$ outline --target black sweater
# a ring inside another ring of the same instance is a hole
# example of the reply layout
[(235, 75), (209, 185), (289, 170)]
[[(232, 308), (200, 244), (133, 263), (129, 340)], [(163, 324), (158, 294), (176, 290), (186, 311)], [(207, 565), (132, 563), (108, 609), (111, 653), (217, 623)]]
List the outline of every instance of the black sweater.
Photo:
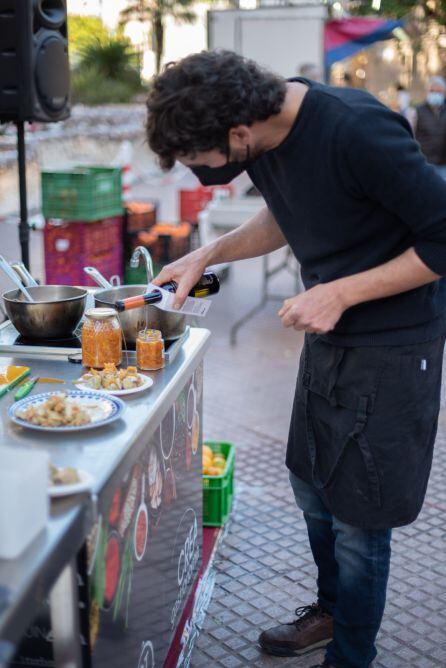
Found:
[[(303, 80), (310, 86), (290, 133), (278, 147), (263, 154), (249, 166), (248, 172), (276, 219), (301, 266), (302, 278), (306, 288), (373, 268), (399, 255), (412, 246), (425, 264), (439, 275), (446, 275), (446, 184), (423, 157), (406, 120), (388, 109), (367, 92), (353, 89), (330, 87)], [(333, 331), (323, 337), (337, 345), (399, 345), (429, 341), (446, 330), (446, 282), (442, 280), (389, 298), (367, 302), (347, 309)]]

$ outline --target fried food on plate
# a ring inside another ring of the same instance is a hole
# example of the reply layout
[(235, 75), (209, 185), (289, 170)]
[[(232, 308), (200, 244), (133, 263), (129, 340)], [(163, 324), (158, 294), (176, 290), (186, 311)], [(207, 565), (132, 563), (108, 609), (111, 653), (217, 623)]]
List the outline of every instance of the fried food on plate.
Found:
[(81, 426), (91, 422), (91, 417), (86, 411), (73, 400), (67, 401), (67, 397), (65, 393), (59, 393), (49, 397), (45, 402), (37, 405), (31, 405), (21, 411), (17, 412), (17, 416), (21, 419), (39, 426), (48, 427)]
[(99, 371), (91, 369), (80, 378), (78, 382), (82, 382), (92, 389), (102, 389), (111, 391), (131, 389), (139, 387), (144, 383), (135, 366), (130, 366), (126, 369), (117, 369), (114, 364), (106, 364), (103, 370)]
[(55, 486), (60, 485), (71, 485), (80, 482), (79, 474), (76, 468), (70, 467), (58, 467), (50, 463), (50, 484)]

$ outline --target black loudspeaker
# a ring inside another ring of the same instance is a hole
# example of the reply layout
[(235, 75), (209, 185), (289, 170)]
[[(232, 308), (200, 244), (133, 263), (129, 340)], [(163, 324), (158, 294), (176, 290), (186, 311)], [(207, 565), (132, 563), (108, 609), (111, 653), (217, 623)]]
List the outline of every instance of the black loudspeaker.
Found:
[(67, 118), (70, 113), (70, 103), (69, 94), (70, 88), (67, 27), (67, 13), (66, 0), (0, 0), (0, 121), (33, 121), (53, 122)]

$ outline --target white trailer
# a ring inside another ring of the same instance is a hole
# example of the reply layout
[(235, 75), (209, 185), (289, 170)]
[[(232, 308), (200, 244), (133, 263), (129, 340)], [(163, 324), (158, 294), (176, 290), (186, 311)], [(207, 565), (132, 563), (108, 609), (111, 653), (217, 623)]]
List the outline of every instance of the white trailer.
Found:
[(326, 6), (317, 4), (261, 7), (254, 9), (209, 10), (208, 15), (208, 45), (210, 49), (218, 48), (229, 49), (251, 59), (285, 77), (296, 75), (301, 65), (311, 63), (317, 66), (322, 75), (324, 71), (324, 57), (323, 48), (324, 24), (327, 17)]

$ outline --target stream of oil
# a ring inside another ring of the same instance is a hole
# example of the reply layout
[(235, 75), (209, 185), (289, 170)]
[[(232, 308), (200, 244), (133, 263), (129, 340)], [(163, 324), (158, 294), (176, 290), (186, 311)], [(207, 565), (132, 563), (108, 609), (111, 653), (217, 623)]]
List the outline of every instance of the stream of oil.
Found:
[(118, 315), (118, 319), (120, 324), (121, 330), (122, 340), (126, 362), (126, 367), (130, 366), (129, 365), (129, 353), (123, 326), (120, 317), (119, 313)]
[[(118, 319), (120, 324), (122, 336), (123, 348), (124, 353), (127, 367), (129, 366), (129, 350), (126, 339), (123, 324), (121, 320), (121, 314), (117, 313)], [(149, 326), (149, 311), (148, 307), (144, 307), (144, 325), (143, 330), (147, 330)], [(137, 327), (138, 331), (135, 337), (135, 339), (139, 331), (139, 327)]]

